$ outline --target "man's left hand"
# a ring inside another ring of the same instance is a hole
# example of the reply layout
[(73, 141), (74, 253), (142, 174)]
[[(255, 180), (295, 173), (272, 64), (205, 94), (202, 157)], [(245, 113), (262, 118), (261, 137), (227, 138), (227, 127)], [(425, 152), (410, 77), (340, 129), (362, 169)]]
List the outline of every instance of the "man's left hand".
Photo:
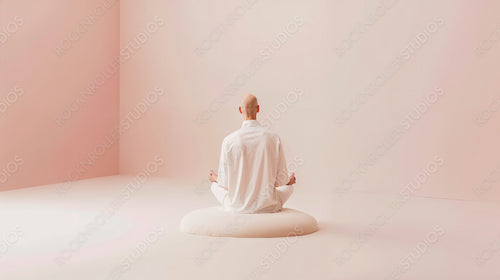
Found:
[(217, 182), (218, 176), (211, 168), (210, 171), (210, 172), (208, 177), (211, 183), (212, 182)]

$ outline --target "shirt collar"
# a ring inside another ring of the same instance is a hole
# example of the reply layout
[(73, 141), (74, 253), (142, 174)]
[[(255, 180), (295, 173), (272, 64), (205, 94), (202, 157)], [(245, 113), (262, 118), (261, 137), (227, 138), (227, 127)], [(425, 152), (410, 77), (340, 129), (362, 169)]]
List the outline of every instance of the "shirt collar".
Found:
[(251, 127), (260, 126), (260, 123), (256, 120), (245, 120), (244, 122), (243, 120), (242, 127)]

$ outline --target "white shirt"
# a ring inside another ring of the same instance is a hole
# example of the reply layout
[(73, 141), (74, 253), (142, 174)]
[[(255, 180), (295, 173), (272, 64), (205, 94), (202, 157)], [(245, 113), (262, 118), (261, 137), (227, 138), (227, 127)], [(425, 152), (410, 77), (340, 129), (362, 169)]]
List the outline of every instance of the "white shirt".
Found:
[(242, 127), (238, 130), (225, 137), (223, 141), (218, 172), (218, 185), (228, 188), (227, 196), (224, 199), (223, 205), (225, 209), (233, 212), (246, 213), (254, 213), (275, 212), (281, 210), (282, 206), (278, 199), (275, 187), (284, 185), (289, 181), (285, 154), (279, 136), (261, 125), (257, 120), (247, 120), (242, 122)]

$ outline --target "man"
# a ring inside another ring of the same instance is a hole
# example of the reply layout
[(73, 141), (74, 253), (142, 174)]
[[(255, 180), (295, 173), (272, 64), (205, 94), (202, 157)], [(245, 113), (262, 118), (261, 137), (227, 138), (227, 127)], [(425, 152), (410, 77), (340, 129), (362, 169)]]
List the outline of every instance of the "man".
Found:
[(209, 180), (212, 182), (211, 189), (214, 195), (227, 211), (241, 213), (266, 213), (280, 211), (285, 203), (293, 192), (293, 185), (296, 181), (294, 173), (288, 178), (287, 164), (282, 144), (278, 135), (261, 126), (257, 119), (257, 114), (260, 110), (256, 96), (248, 94), (243, 97), (239, 110), (243, 118), (242, 128), (228, 135), (223, 141), (220, 158), (218, 175), (210, 168)]

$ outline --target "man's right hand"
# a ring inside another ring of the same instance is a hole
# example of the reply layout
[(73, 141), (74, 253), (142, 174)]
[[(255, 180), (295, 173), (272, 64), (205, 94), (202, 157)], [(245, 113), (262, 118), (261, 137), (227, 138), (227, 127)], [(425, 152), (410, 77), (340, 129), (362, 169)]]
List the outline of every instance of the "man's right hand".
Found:
[(287, 185), (292, 185), (296, 183), (296, 179), (294, 173), (292, 173), (289, 179), (289, 183), (288, 181)]

